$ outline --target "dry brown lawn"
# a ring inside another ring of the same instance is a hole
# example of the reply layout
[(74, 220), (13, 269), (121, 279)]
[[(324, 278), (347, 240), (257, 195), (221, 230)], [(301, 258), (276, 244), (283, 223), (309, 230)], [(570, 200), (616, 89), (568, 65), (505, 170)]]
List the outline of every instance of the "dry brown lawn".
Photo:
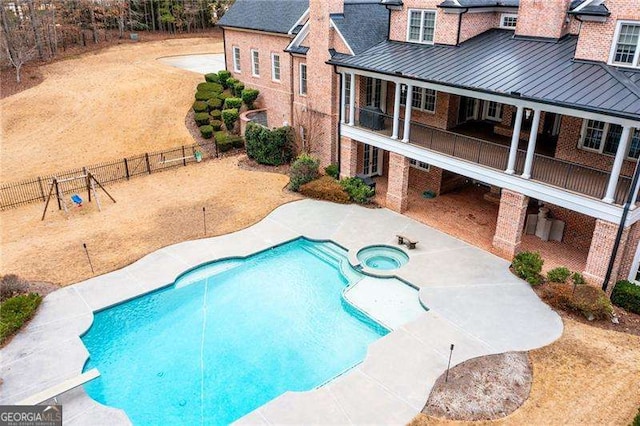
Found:
[(640, 405), (640, 337), (613, 331), (605, 330), (564, 318), (565, 329), (561, 338), (549, 346), (530, 352), (530, 357), (533, 367), (533, 382), (529, 399), (514, 413), (502, 419), (488, 422), (457, 422), (438, 419), (421, 414), (412, 421), (411, 426), (455, 424), (555, 425), (560, 424), (591, 425), (599, 424), (630, 425)]
[(60, 61), (41, 67), (44, 80), (41, 84), (19, 93), (0, 100), (1, 122), (0, 183), (31, 177), (140, 153), (194, 143), (184, 124), (184, 118), (193, 100), (195, 85), (203, 79), (201, 75), (172, 67), (156, 61), (158, 57), (173, 55), (222, 52), (222, 41), (217, 35), (208, 38), (176, 39), (136, 44), (124, 44), (74, 58)]
[(237, 167), (238, 156), (187, 166), (106, 187), (118, 202), (114, 204), (99, 192), (103, 212), (97, 212), (95, 203), (87, 203), (81, 208), (71, 207), (69, 218), (51, 205), (45, 221), (40, 221), (44, 204), (34, 204), (0, 213), (2, 233), (2, 273), (14, 273), (32, 281), (51, 281), (63, 286), (89, 278), (91, 274), (81, 243), (87, 243), (97, 275), (121, 268), (151, 252), (167, 245), (203, 237), (202, 206), (206, 207), (208, 236), (220, 235), (244, 228), (258, 221), (279, 205), (297, 199), (297, 195), (282, 189), (288, 182), (288, 177), (281, 174), (245, 170)]

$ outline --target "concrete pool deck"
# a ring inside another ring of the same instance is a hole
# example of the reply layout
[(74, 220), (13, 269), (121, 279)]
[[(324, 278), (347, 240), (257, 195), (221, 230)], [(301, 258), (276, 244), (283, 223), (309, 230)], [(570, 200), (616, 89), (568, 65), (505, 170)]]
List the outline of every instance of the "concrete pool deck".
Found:
[[(11, 404), (81, 373), (88, 354), (79, 336), (92, 325), (93, 312), (170, 284), (184, 271), (202, 263), (225, 257), (245, 256), (301, 236), (321, 240), (331, 240), (350, 250), (373, 244), (395, 245), (395, 234), (402, 234), (421, 242), (415, 250), (409, 251), (410, 261), (396, 272), (397, 277), (418, 287), (420, 300), (429, 310), (370, 345), (366, 359), (345, 374), (312, 391), (285, 393), (239, 420), (239, 424), (300, 423), (346, 424), (353, 423), (389, 424), (407, 423), (421, 410), (435, 381), (445, 371), (450, 343), (455, 344), (452, 366), (478, 356), (504, 352), (529, 350), (547, 345), (561, 336), (563, 326), (560, 317), (540, 300), (527, 284), (510, 273), (506, 261), (406, 217), (385, 209), (374, 209), (309, 200), (302, 200), (281, 206), (255, 225), (235, 233), (173, 245), (154, 252), (123, 269), (63, 288), (47, 296), (34, 319), (0, 353), (0, 376), (4, 381), (0, 388), (0, 404)], [(128, 424), (129, 420), (122, 410), (103, 406), (88, 397), (82, 387), (59, 396), (58, 402), (64, 405), (64, 424)]]

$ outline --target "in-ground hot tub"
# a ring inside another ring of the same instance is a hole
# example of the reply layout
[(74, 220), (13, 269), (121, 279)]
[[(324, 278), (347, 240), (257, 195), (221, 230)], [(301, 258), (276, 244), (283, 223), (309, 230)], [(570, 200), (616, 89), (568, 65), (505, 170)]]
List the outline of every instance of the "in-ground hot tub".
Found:
[(402, 250), (395, 247), (383, 245), (376, 245), (363, 248), (357, 254), (358, 259), (362, 265), (372, 269), (383, 270), (393, 270), (399, 268), (408, 262), (409, 258), (407, 254)]

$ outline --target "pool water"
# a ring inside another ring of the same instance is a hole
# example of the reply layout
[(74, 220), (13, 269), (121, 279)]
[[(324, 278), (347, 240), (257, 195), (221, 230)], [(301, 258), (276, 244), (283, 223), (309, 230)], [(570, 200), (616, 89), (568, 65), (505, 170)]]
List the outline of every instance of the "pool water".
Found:
[(84, 369), (97, 368), (102, 375), (84, 386), (88, 394), (100, 403), (124, 409), (134, 424), (224, 424), (234, 421), (287, 391), (311, 390), (364, 360), (368, 345), (389, 331), (343, 302), (342, 293), (348, 283), (337, 267), (338, 259), (345, 251), (330, 243), (316, 243), (300, 239), (241, 260), (223, 261), (200, 267), (182, 276), (173, 286), (96, 313), (92, 326), (82, 339), (91, 355)]
[(360, 262), (371, 269), (386, 270), (393, 270), (399, 268), (408, 262), (409, 256), (400, 249), (393, 247), (381, 245), (365, 247), (357, 253), (357, 257)]

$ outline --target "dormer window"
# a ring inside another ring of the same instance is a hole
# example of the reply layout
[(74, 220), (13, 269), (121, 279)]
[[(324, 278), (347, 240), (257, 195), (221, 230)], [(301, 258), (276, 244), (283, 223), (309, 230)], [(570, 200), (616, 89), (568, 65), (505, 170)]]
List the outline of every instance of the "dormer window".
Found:
[(432, 10), (424, 10), (410, 9), (409, 12), (408, 18), (407, 41), (412, 42), (428, 44), (434, 44), (436, 12)]
[(515, 30), (517, 22), (517, 20), (518, 14), (504, 13), (502, 15), (501, 13), (500, 24), (500, 28), (506, 29), (510, 29)]
[(618, 23), (614, 40), (614, 45), (612, 49), (610, 61), (613, 65), (618, 65), (636, 67), (640, 67), (640, 22), (633, 22), (623, 21)]

